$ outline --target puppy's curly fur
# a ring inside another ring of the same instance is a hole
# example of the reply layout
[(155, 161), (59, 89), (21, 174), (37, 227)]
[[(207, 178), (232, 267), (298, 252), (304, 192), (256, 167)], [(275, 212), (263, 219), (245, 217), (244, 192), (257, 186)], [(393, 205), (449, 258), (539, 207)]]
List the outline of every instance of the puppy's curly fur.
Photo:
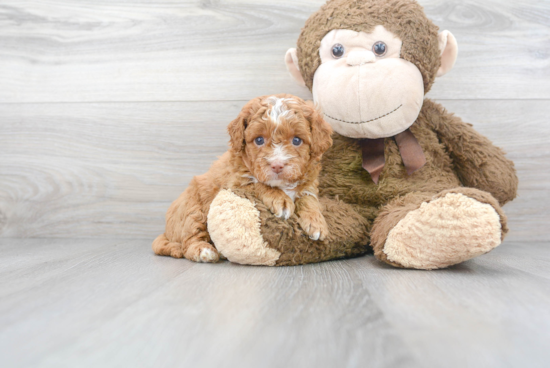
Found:
[(295, 211), (302, 229), (314, 240), (323, 240), (329, 232), (317, 199), (318, 191), (318, 175), (321, 169), (320, 162), (322, 155), (332, 144), (332, 130), (312, 104), (292, 95), (281, 94), (273, 96), (264, 96), (253, 99), (245, 105), (238, 117), (229, 124), (230, 149), (216, 161), (207, 173), (194, 177), (186, 190), (172, 204), (167, 212), (165, 233), (158, 236), (153, 243), (153, 249), (156, 254), (188, 259), (198, 262), (217, 262), (220, 256), (212, 244), (207, 229), (207, 217), (212, 201), (221, 189), (244, 188), (253, 192), (276, 216), (288, 219)]

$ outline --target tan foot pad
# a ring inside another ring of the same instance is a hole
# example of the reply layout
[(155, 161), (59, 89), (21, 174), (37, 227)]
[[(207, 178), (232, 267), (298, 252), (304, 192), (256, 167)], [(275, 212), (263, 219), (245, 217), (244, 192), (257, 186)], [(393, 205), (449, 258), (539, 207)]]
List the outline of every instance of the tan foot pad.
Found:
[(447, 267), (467, 260), (488, 252), (501, 243), (501, 228), (500, 217), (492, 206), (485, 204), (459, 193), (449, 193), (443, 197), (423, 204), (417, 209), (408, 213), (389, 233), (383, 250), (390, 261), (398, 263), (408, 268), (427, 269), (434, 269)]
[(262, 238), (260, 230), (260, 213), (249, 200), (240, 197), (228, 190), (222, 190), (216, 197), (211, 205), (207, 221), (208, 231), (213, 242), (217, 250), (230, 261), (236, 263), (254, 265), (262, 265), (273, 266), (280, 257), (280, 253), (276, 250), (269, 248), (266, 242)]

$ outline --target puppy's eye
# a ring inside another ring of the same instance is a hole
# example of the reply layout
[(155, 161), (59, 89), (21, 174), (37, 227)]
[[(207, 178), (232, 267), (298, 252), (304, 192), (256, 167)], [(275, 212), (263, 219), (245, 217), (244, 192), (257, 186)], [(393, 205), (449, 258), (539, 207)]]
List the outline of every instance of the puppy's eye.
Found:
[(302, 142), (302, 139), (298, 138), (299, 137), (294, 137), (292, 141), (292, 144), (295, 146), (300, 146)]
[(384, 42), (380, 41), (378, 41), (373, 45), (373, 49), (372, 50), (375, 55), (380, 57), (385, 55), (387, 51), (387, 46)]
[(254, 141), (256, 145), (260, 146), (264, 145), (265, 141), (263, 137), (257, 137)]
[(337, 59), (340, 58), (344, 55), (345, 49), (343, 45), (339, 44), (335, 44), (332, 49), (332, 56)]

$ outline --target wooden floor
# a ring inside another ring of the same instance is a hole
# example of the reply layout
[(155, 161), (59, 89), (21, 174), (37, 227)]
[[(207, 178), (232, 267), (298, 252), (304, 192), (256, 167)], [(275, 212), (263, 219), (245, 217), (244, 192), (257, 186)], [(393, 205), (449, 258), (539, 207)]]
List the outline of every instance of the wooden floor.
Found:
[(102, 240), (0, 239), (0, 354), (2, 367), (380, 367), (548, 367), (550, 339), (550, 247), (548, 243), (519, 244), (506, 243), (487, 255), (446, 270), (422, 271), (396, 269), (377, 262), (372, 256), (297, 267), (275, 268), (243, 266), (228, 263), (200, 264), (153, 255), (147, 240)]

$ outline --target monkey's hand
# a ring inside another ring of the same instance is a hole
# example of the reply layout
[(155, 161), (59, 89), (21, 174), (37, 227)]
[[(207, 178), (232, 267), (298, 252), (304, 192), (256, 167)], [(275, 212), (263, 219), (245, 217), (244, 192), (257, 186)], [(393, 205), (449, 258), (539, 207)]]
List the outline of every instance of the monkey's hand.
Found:
[(454, 169), (463, 185), (489, 192), (503, 205), (517, 196), (518, 180), (513, 162), (506, 158), (503, 150), (493, 145), (491, 141), (479, 133), (469, 124), (464, 123), (461, 119), (445, 111), (443, 107), (426, 99), (425, 104), (430, 103), (434, 105), (428, 110), (432, 115), (428, 117), (441, 142), (446, 146), (449, 153), (454, 162)]

